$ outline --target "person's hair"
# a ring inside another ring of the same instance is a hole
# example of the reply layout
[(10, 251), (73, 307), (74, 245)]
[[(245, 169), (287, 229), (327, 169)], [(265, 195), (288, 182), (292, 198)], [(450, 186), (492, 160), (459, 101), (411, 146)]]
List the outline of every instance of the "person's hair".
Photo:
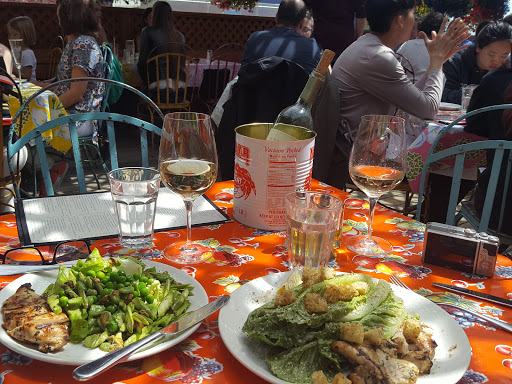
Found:
[(307, 10), (306, 5), (303, 0), (282, 0), (279, 6), (276, 17), (277, 24), (279, 24), (288, 27), (297, 27), (306, 16)]
[(503, 21), (509, 24), (510, 25), (512, 25), (512, 13), (511, 13), (507, 15), (503, 18)]
[(475, 30), (475, 38), (483, 28), (491, 22), (491, 20), (487, 19), (482, 21), (477, 25), (477, 26)]
[(423, 31), (430, 39), (432, 31), (438, 32), (441, 26), (444, 19), (444, 15), (439, 12), (431, 12), (424, 16), (424, 18), (419, 22), (418, 29), (419, 31)]
[(512, 27), (510, 24), (500, 21), (491, 21), (482, 28), (476, 36), (475, 46), (481, 49), (495, 42), (500, 41), (507, 41), (512, 42)]
[(167, 38), (166, 43), (181, 42), (178, 37), (179, 35), (174, 23), (174, 20), (171, 5), (165, 1), (158, 1), (153, 5), (152, 14), (152, 26), (155, 27), (165, 34)]
[(31, 47), (35, 45), (37, 41), (35, 29), (33, 22), (30, 17), (24, 16), (20, 16), (10, 20), (7, 24), (7, 26), (16, 31), (20, 34), (23, 40), (23, 44), (28, 47)]
[(378, 33), (385, 33), (389, 31), (393, 21), (396, 16), (405, 14), (415, 7), (415, 0), (368, 0), (366, 7), (366, 17), (371, 31)]
[(95, 2), (92, 0), (57, 0), (57, 11), (60, 21), (62, 32), (64, 36), (73, 35), (88, 35), (97, 39), (100, 28), (100, 23), (97, 16)]

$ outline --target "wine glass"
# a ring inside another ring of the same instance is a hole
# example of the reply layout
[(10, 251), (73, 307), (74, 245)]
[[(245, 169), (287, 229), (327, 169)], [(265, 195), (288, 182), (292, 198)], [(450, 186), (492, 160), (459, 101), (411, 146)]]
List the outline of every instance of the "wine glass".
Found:
[(370, 207), (367, 235), (352, 236), (345, 238), (345, 246), (350, 250), (359, 254), (369, 256), (384, 256), (392, 252), (392, 246), (388, 241), (381, 238), (372, 236), (372, 225), (376, 203), (381, 195), (391, 190), (403, 180), (405, 173), (406, 156), (405, 131), (405, 121), (401, 117), (381, 115), (368, 115), (361, 118), (357, 137), (352, 148), (349, 161), (349, 172), (354, 184), (368, 196)]
[(163, 182), (170, 190), (180, 195), (184, 199), (187, 217), (187, 241), (173, 244), (164, 249), (164, 256), (174, 262), (185, 264), (194, 264), (202, 262), (211, 257), (211, 250), (201, 245), (191, 243), (191, 217), (193, 201), (209, 189), (216, 180), (218, 167), (215, 141), (210, 116), (201, 113), (183, 112), (176, 112), (165, 115), (160, 145), (159, 160), (159, 170)]
[(13, 58), (15, 63), (15, 65), (18, 71), (18, 77), (19, 77), (18, 81), (20, 85), (24, 82), (23, 81), (21, 71), (21, 64), (22, 48), (22, 44), (23, 40), (21, 39), (9, 39), (9, 41)]

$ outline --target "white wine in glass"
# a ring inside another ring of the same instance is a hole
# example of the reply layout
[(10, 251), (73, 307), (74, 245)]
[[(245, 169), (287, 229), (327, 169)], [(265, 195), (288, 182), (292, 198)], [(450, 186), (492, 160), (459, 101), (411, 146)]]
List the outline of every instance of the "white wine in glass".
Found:
[(196, 264), (202, 262), (211, 257), (211, 250), (205, 250), (204, 246), (191, 242), (191, 217), (193, 201), (209, 189), (216, 180), (218, 166), (215, 141), (211, 123), (210, 116), (204, 114), (188, 112), (176, 112), (165, 115), (160, 145), (159, 160), (159, 169), (162, 180), (169, 189), (183, 197), (187, 214), (187, 241), (171, 244), (164, 251), (164, 256), (173, 262), (184, 264)]
[(21, 39), (9, 39), (12, 55), (16, 67), (18, 71), (18, 81), (21, 85), (23, 81), (21, 71), (21, 66), (22, 48), (22, 44), (23, 40)]
[(372, 256), (384, 256), (392, 252), (392, 245), (386, 240), (372, 235), (372, 227), (376, 203), (382, 194), (390, 191), (403, 180), (405, 174), (406, 158), (405, 126), (402, 118), (384, 115), (368, 115), (362, 117), (358, 131), (358, 135), (353, 145), (349, 161), (349, 172), (354, 184), (368, 196), (370, 207), (367, 236), (347, 236), (344, 243), (348, 249), (361, 255)]

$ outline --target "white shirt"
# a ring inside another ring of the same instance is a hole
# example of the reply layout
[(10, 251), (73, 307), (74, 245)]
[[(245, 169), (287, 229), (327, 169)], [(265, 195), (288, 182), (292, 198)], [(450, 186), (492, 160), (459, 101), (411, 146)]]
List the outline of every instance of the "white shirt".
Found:
[[(418, 81), (426, 72), (430, 63), (430, 58), (426, 47), (423, 39), (415, 39), (413, 40), (409, 40), (400, 46), (397, 52), (402, 55), (408, 60), (411, 65), (414, 72), (414, 82)], [(413, 81), (412, 74), (406, 71), (409, 80)]]
[(31, 82), (36, 81), (36, 71), (37, 61), (34, 53), (31, 49), (27, 49), (22, 51), (21, 63), (21, 67), (31, 66), (32, 68), (32, 72), (31, 77), (27, 80)]

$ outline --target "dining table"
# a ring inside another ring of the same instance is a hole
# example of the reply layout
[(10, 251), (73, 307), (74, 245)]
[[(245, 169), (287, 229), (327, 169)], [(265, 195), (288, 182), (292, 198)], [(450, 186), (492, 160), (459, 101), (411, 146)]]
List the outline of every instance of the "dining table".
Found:
[[(498, 256), (494, 276), (490, 278), (471, 275), (422, 263), (422, 252), (426, 225), (384, 207), (377, 206), (373, 226), (373, 234), (389, 240), (393, 246), (392, 253), (384, 257), (373, 257), (358, 255), (348, 251), (342, 244), (347, 236), (366, 234), (368, 227), (369, 204), (329, 185), (313, 180), (311, 190), (335, 195), (343, 199), (345, 204), (342, 232), (341, 247), (335, 250), (329, 264), (338, 271), (368, 274), (374, 278), (389, 280), (394, 274), (418, 294), (438, 304), (458, 323), (469, 340), (470, 349), (457, 352), (470, 356), (470, 364), (457, 384), (477, 384), (482, 383), (503, 384), (512, 382), (512, 335), (464, 311), (464, 307), (512, 323), (512, 310), (496, 304), (451, 293), (433, 286), (434, 282), (452, 284), (510, 299), (512, 299), (512, 261), (503, 255)], [(182, 229), (155, 233), (152, 246), (138, 251), (122, 247), (116, 238), (94, 240), (92, 247), (97, 248), (102, 256), (135, 256), (141, 259), (155, 261), (181, 270), (197, 280), (205, 289), (210, 301), (222, 295), (230, 295), (255, 279), (289, 271), (290, 267), (287, 261), (286, 231), (271, 231), (252, 228), (235, 221), (194, 228), (192, 232), (193, 241), (211, 249), (202, 263), (191, 265), (176, 264), (163, 256), (163, 248), (186, 235), (186, 230)], [(266, 381), (245, 367), (243, 355), (233, 356), (219, 332), (219, 314), (215, 313), (207, 318), (193, 334), (179, 344), (153, 355), (117, 365), (89, 382), (94, 383), (153, 383), (164, 382), (189, 383), (261, 383)], [(73, 382), (72, 374), (74, 366), (48, 363), (29, 358), (0, 345), (0, 382), (6, 384), (44, 383), (67, 384)], [(205, 194), (219, 207), (233, 218), (234, 188), (233, 180), (215, 183)], [(15, 214), (0, 215), (0, 253), (19, 246)], [(0, 287), (4, 288), (18, 276), (0, 276)], [(456, 304), (459, 308), (442, 306), (443, 303)], [(448, 380), (435, 383), (452, 384)], [(433, 337), (450, 337), (446, 334)]]
[[(55, 92), (48, 90), (34, 98), (24, 110), (22, 116), (22, 121), (18, 121), (16, 127), (16, 132), (20, 137), (49, 121), (67, 115), (66, 111)], [(61, 127), (57, 127), (41, 135), (50, 146), (63, 153), (67, 152), (71, 147), (71, 143), (67, 129), (61, 129)], [(42, 88), (29, 82), (24, 82), (20, 88), (23, 102), (26, 102), (30, 97)], [(20, 103), (19, 99), (11, 95), (9, 98), (9, 105), (11, 116), (14, 117), (20, 107)]]
[[(408, 145), (406, 175), (408, 183), (412, 192), (417, 194), (419, 191), (422, 171), (427, 156), (437, 137), (444, 128), (462, 115), (462, 111), (443, 111), (442, 109), (432, 121), (424, 121), (422, 129), (413, 142)], [(464, 130), (465, 124), (465, 120), (463, 120), (452, 127), (439, 141), (433, 153), (459, 145), (485, 140), (487, 139)], [(475, 180), (477, 174), (476, 169), (480, 167), (485, 167), (486, 163), (485, 151), (476, 151), (466, 158), (464, 165), (464, 172), (463, 176)], [(450, 171), (453, 167), (455, 163), (455, 157), (450, 157), (431, 164), (427, 172), (425, 183), (428, 181), (428, 174), (432, 172), (446, 175), (450, 175)]]

